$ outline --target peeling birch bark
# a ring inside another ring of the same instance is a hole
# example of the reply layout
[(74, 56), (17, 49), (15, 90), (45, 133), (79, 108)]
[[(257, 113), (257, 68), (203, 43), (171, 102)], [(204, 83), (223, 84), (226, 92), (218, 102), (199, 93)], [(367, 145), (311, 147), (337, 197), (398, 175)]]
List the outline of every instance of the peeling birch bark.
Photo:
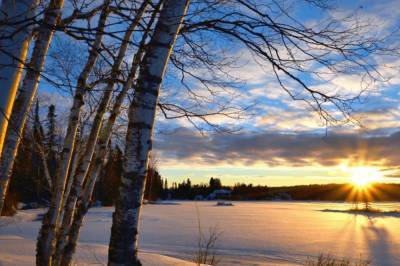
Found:
[(159, 91), (166, 67), (179, 29), (185, 15), (189, 2), (188, 0), (166, 0), (163, 7), (152, 38), (147, 49), (140, 71), (134, 98), (129, 109), (129, 121), (126, 142), (124, 168), (113, 218), (109, 248), (108, 265), (142, 265), (137, 257), (138, 245), (138, 227), (147, 171), (149, 154), (152, 146), (152, 134)]

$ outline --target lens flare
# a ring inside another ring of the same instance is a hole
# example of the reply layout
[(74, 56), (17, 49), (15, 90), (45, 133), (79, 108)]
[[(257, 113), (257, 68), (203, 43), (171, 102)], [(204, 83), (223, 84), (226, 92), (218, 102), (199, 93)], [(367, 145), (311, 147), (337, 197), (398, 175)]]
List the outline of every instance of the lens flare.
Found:
[(377, 182), (382, 178), (382, 174), (378, 169), (371, 167), (353, 167), (355, 168), (350, 168), (351, 178), (353, 185), (357, 187), (362, 188), (366, 187), (372, 183)]

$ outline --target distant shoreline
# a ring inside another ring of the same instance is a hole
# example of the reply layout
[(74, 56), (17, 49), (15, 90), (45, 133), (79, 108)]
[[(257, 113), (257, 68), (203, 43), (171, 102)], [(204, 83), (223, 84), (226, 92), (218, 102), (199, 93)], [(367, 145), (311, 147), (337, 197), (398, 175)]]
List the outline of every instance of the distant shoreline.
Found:
[[(162, 199), (158, 201), (147, 202), (144, 204), (148, 204), (173, 205), (178, 205), (177, 201), (178, 202), (217, 202), (221, 201), (234, 202), (294, 202), (327, 203), (340, 203), (356, 205), (357, 204), (351, 201), (331, 200), (299, 200), (295, 199), (289, 200), (281, 200), (259, 199), (261, 200), (255, 199), (246, 200), (226, 199), (203, 200), (187, 199)], [(371, 204), (378, 203), (400, 203), (400, 200), (382, 200), (380, 201), (372, 201), (368, 202)], [(364, 203), (359, 201), (358, 205), (362, 205)]]

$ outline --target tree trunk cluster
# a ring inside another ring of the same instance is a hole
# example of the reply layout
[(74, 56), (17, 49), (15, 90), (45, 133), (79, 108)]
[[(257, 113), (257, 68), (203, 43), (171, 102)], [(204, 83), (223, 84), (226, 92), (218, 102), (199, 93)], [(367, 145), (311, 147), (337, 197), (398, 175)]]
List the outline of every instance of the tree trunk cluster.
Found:
[[(105, 0), (92, 16), (99, 12), (94, 39), (88, 40), (90, 49), (85, 63), (77, 79), (64, 140), (55, 171), (50, 173), (43, 143), (44, 134), (40, 124), (38, 106), (35, 110), (35, 146), (42, 158), (43, 168), (51, 193), (50, 204), (41, 226), (37, 242), (36, 265), (71, 265), (83, 219), (88, 210), (96, 182), (103, 166), (111, 139), (114, 125), (126, 98), (132, 88), (133, 99), (129, 109), (129, 124), (126, 138), (128, 145), (137, 148), (127, 148), (119, 199), (114, 216), (114, 222), (110, 244), (110, 265), (130, 265), (139, 264), (137, 256), (137, 233), (125, 232), (122, 228), (137, 228), (146, 175), (148, 158), (151, 148), (151, 140), (159, 89), (174, 42), (188, 5), (188, 1), (161, 1), (155, 4), (148, 0), (142, 1), (121, 37), (117, 53), (111, 57), (113, 62), (110, 67), (91, 126), (89, 135), (83, 146), (77, 145), (77, 135), (84, 106), (89, 93), (92, 89), (90, 81), (96, 65), (106, 46), (111, 13), (119, 14), (111, 0)], [(2, 110), (0, 144), (1, 155), (0, 164), (0, 211), (2, 207), (15, 161), (30, 109), (37, 93), (39, 83), (53, 35), (59, 25), (70, 18), (62, 20), (63, 0), (51, 0), (43, 13), (43, 23), (35, 28), (35, 39), (30, 60), (26, 62), (29, 43), (33, 35), (31, 23), (36, 14), (36, 1), (26, 0), (14, 6), (13, 1), (4, 0), (1, 7), (4, 18), (11, 25), (18, 18), (28, 25), (16, 34), (15, 26), (0, 25), (2, 35), (0, 41), (0, 76), (7, 78), (2, 81), (1, 110)], [(118, 82), (121, 78), (121, 66), (133, 44), (137, 47), (128, 74), (122, 84), (122, 89), (117, 93), (112, 106), (110, 105)], [(124, 212), (135, 213), (132, 220), (123, 220)], [(74, 16), (85, 18), (90, 12), (83, 14), (77, 12)], [(23, 70), (25, 75), (17, 92)], [(128, 234), (132, 233), (130, 238), (120, 242)], [(103, 119), (106, 112), (110, 112), (109, 118)], [(125, 186), (128, 179), (131, 186)], [(142, 31), (137, 29), (140, 24)]]

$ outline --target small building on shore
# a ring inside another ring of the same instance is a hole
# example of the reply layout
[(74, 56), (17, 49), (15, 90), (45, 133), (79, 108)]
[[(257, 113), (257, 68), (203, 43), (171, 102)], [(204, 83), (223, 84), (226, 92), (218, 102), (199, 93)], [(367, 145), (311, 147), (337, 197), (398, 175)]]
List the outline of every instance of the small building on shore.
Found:
[(224, 199), (230, 198), (232, 193), (232, 191), (227, 189), (218, 189), (216, 190), (215, 190), (207, 196), (207, 200)]

